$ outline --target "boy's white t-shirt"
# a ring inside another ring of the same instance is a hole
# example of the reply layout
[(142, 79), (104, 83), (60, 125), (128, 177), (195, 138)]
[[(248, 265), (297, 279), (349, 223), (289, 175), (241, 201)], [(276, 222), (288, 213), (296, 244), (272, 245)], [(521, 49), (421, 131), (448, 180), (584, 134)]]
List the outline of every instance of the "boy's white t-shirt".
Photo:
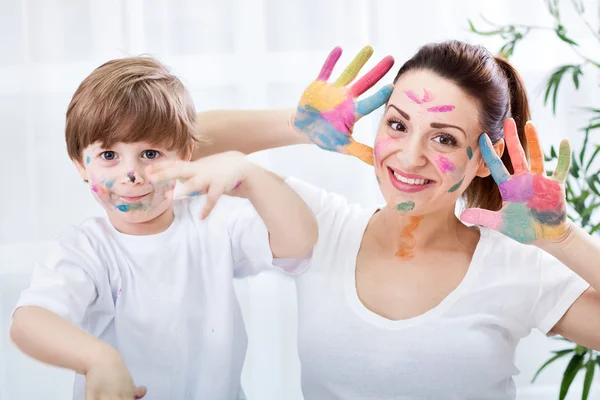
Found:
[[(119, 233), (106, 217), (89, 219), (68, 231), (56, 244), (52, 253), (35, 267), (30, 287), (23, 292), (17, 306), (38, 306), (51, 310), (116, 348), (122, 356), (136, 384), (146, 386), (148, 391), (144, 399), (244, 399), (240, 378), (248, 342), (239, 306), (234, 291), (232, 278), (252, 275), (273, 265), (267, 229), (249, 201), (223, 196), (206, 220), (200, 220), (200, 212), (205, 201), (203, 197), (176, 201), (174, 208), (175, 220), (168, 229), (158, 234), (147, 236), (134, 236)], [(85, 377), (77, 374), (74, 389), (74, 399), (85, 399)], [(289, 273), (302, 266), (302, 261), (297, 263), (281, 260)]]
[(296, 277), (299, 321), (298, 344), (302, 375), (302, 390), (306, 399), (383, 400), (449, 399), (472, 400), (506, 400), (515, 398), (514, 376), (519, 372), (514, 363), (515, 348), (519, 340), (536, 328), (547, 334), (572, 304), (589, 286), (584, 280), (554, 258), (534, 246), (525, 246), (490, 229), (480, 228), (481, 236), (466, 275), (460, 284), (440, 304), (424, 314), (407, 320), (393, 321), (373, 313), (362, 304), (357, 294), (355, 277), (356, 259), (365, 229), (376, 208), (365, 209), (357, 205), (350, 205), (340, 196), (328, 193), (293, 178), (285, 180), (303, 198), (316, 215), (319, 226), (319, 241), (314, 249), (310, 268)]

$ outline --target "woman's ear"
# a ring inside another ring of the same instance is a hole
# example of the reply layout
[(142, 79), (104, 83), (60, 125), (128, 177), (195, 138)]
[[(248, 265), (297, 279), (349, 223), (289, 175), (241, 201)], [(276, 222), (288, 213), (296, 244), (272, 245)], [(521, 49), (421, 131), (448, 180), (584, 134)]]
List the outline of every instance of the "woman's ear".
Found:
[[(476, 176), (481, 177), (486, 177), (490, 175), (489, 169), (487, 165), (481, 156), (479, 163), (478, 170), (477, 168)], [(504, 139), (500, 138), (493, 146), (493, 147), (498, 157), (502, 157), (505, 149), (505, 144)]]

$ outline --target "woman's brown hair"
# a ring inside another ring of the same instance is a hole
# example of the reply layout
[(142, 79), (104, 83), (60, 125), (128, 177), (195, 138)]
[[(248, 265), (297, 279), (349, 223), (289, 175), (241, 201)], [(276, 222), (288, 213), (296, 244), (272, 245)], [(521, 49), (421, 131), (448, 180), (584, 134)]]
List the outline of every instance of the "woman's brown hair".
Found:
[[(484, 46), (473, 45), (458, 41), (444, 41), (446, 42), (428, 44), (420, 48), (418, 52), (402, 66), (394, 79), (394, 83), (405, 73), (412, 70), (427, 70), (453, 82), (478, 103), (480, 128), (490, 137), (493, 144), (504, 137), (503, 124), (507, 118), (513, 118), (516, 123), (520, 142), (527, 155), (527, 145), (525, 137), (525, 124), (530, 119), (530, 114), (527, 96), (523, 82), (519, 74), (509, 62), (492, 54)], [(502, 205), (502, 199), (498, 188), (492, 177), (475, 177), (463, 195), (467, 207), (476, 207), (499, 211)], [(506, 150), (501, 157), (510, 174), (514, 171)]]

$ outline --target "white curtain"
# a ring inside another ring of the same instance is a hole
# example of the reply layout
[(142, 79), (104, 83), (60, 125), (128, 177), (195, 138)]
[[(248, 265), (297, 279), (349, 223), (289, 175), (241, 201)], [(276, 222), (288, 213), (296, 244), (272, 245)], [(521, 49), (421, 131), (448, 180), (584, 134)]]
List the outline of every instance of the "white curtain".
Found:
[[(365, 70), (389, 53), (395, 57), (396, 65), (383, 82), (390, 82), (399, 66), (424, 43), (453, 38), (486, 45), (495, 52), (500, 45), (499, 39), (478, 37), (468, 32), (467, 18), (472, 18), (482, 26), (480, 14), (498, 23), (521, 23), (552, 26), (545, 0), (454, 0), (423, 0), (419, 1), (381, 0), (0, 0), (0, 148), (4, 151), (0, 159), (0, 242), (6, 248), (51, 239), (85, 218), (102, 213), (67, 157), (64, 141), (64, 115), (70, 98), (79, 83), (96, 67), (111, 58), (149, 53), (161, 59), (189, 86), (198, 110), (221, 108), (271, 108), (294, 107), (304, 87), (315, 78), (329, 50), (340, 44), (344, 50), (338, 73), (366, 43), (374, 46), (375, 53)], [(295, 289), (290, 279), (269, 273), (236, 284), (251, 341), (242, 381), (250, 399), (300, 399), (300, 371), (296, 347)], [(598, 104), (597, 77), (586, 77), (586, 84), (577, 92), (567, 80), (562, 85), (557, 117), (542, 105), (543, 83), (552, 68), (569, 60), (577, 61), (577, 56), (555, 40), (552, 32), (531, 34), (532, 38), (519, 46), (513, 60), (528, 84), (534, 116), (546, 148), (568, 136), (577, 147), (586, 115), (578, 111), (579, 106)], [(382, 201), (371, 170), (358, 161), (305, 146), (263, 152), (252, 156), (258, 162), (282, 175), (293, 175), (367, 205)], [(528, 384), (534, 372), (557, 342), (534, 335), (521, 344), (516, 361), (523, 374), (517, 377), (520, 399), (555, 398), (564, 363), (549, 368), (533, 387)], [(584, 26), (564, 0), (564, 19), (583, 51), (599, 53)], [(356, 139), (372, 144), (380, 112), (358, 123)], [(597, 26), (598, 8), (597, 0), (585, 0), (591, 22)], [(0, 317), (5, 328), (12, 304), (2, 304)], [(0, 278), (9, 289), (11, 274), (5, 280), (7, 265), (0, 265)], [(43, 390), (45, 400), (65, 397)], [(0, 374), (0, 388), (8, 386), (9, 382)], [(580, 385), (576, 383), (573, 389), (574, 399)]]

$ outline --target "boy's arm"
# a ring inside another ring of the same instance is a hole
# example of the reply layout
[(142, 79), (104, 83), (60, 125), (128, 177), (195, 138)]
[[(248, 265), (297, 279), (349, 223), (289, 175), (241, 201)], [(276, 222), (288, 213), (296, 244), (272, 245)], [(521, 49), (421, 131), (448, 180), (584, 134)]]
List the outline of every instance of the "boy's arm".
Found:
[(318, 229), (316, 219), (311, 210), (296, 192), (286, 184), (281, 177), (254, 164), (250, 164), (250, 170), (244, 183), (239, 189), (239, 195), (248, 198), (265, 224), (268, 230), (271, 250), (274, 258), (295, 258), (305, 256), (314, 246), (318, 237)]
[(19, 349), (30, 356), (45, 363), (60, 367), (69, 369), (84, 375), (96, 364), (113, 364), (122, 363), (120, 355), (114, 348), (85, 332), (53, 312), (37, 306), (24, 306), (19, 308), (14, 312), (10, 332), (10, 337)]
[(281, 109), (279, 110), (218, 110), (199, 112), (196, 117), (197, 134), (199, 141), (194, 151), (192, 159), (194, 160), (214, 154), (232, 150), (238, 151), (247, 154), (262, 150), (297, 144), (312, 144), (307, 135), (292, 129), (291, 120), (295, 113), (295, 109)]

